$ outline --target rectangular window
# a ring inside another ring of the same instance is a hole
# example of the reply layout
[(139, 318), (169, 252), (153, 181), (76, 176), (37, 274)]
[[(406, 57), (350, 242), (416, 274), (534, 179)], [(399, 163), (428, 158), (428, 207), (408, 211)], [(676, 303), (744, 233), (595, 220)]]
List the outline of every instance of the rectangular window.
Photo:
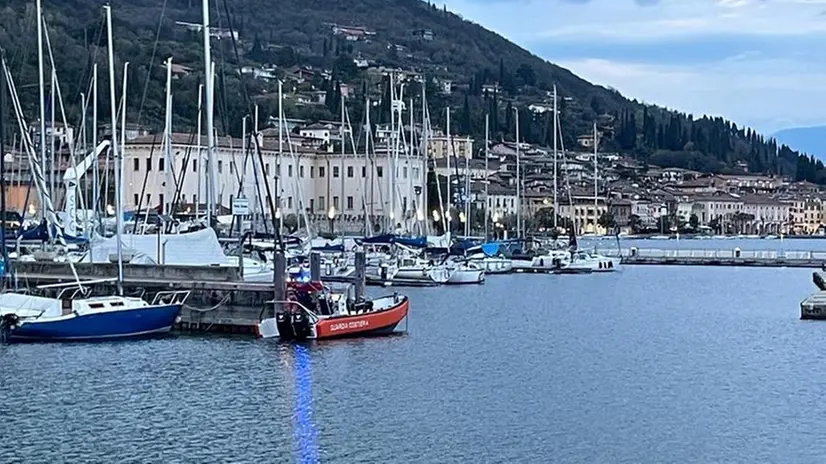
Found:
[(366, 167), (362, 166), (361, 172), (362, 178), (366, 178)]
[(222, 160), (218, 160), (217, 165), (217, 171), (218, 173), (222, 173), (222, 171), (223, 165)]
[(293, 198), (294, 197), (290, 196), (288, 198), (288, 208), (292, 209), (293, 207)]
[(353, 178), (354, 176), (354, 170), (352, 166), (348, 166), (347, 169), (347, 177), (349, 178)]
[(326, 171), (324, 166), (320, 166), (319, 169), (319, 177), (321, 178), (325, 177)]
[(325, 209), (325, 197), (323, 196), (319, 196), (318, 201), (319, 205), (319, 209), (320, 211), (324, 211)]
[(134, 158), (133, 161), (133, 171), (135, 171), (136, 172), (140, 170), (140, 163), (138, 158)]
[(310, 168), (310, 178), (314, 178), (315, 176), (315, 168), (316, 167), (312, 166)]
[(288, 165), (288, 177), (292, 177), (293, 173), (293, 167), (292, 165)]
[(165, 170), (165, 160), (162, 156), (160, 159), (159, 157), (159, 161), (158, 165), (159, 165), (158, 169), (160, 172), (164, 172)]
[(270, 174), (270, 165), (271, 164), (267, 163), (265, 165), (265, 175), (269, 176)]
[(198, 203), (198, 197), (197, 195), (193, 195), (193, 204), (197, 205)]
[(408, 169), (407, 167), (403, 167), (403, 178), (406, 179), (407, 179), (408, 173)]
[(382, 176), (383, 178), (383, 168), (382, 166), (378, 166), (376, 167), (377, 177), (381, 178)]
[(413, 178), (415, 179), (419, 179), (419, 168), (415, 167), (413, 169)]
[(146, 197), (146, 207), (148, 208), (152, 208), (153, 206), (151, 202), (151, 194), (147, 194)]
[(151, 158), (146, 158), (146, 170), (148, 171), (152, 171), (152, 162)]
[(310, 199), (310, 203), (309, 207), (310, 211), (313, 211), (314, 207), (314, 199)]
[(161, 208), (162, 212), (163, 210), (165, 214), (167, 211), (165, 207), (165, 201), (164, 194), (160, 194), (159, 197), (159, 204)]
[(304, 167), (305, 166), (301, 165), (299, 167), (299, 176), (300, 178), (304, 178)]
[(347, 209), (349, 210), (353, 210), (354, 204), (354, 200), (352, 196), (348, 196), (347, 199)]
[(338, 196), (334, 196), (333, 199), (333, 206), (337, 211), (339, 208), (339, 198)]
[(136, 193), (134, 195), (134, 204), (136, 208), (139, 202), (139, 195), (140, 194)]
[(192, 162), (192, 171), (193, 173), (197, 173), (198, 169), (197, 168), (197, 159), (193, 159)]
[(230, 166), (229, 164), (230, 170), (230, 174), (234, 174), (235, 171), (234, 166), (235, 168), (235, 164), (234, 162), (230, 162)]
[(338, 178), (340, 174), (338, 166), (334, 166), (333, 169), (333, 176), (334, 178)]

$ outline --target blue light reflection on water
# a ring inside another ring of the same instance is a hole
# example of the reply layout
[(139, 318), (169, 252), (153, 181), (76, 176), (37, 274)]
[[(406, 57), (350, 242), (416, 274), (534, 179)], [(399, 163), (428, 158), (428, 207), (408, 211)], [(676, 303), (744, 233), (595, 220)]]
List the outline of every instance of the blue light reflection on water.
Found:
[(293, 416), (294, 428), (294, 437), (298, 461), (303, 464), (314, 464), (319, 462), (316, 428), (312, 421), (312, 370), (310, 354), (307, 346), (297, 344), (293, 345), (294, 355), (295, 402)]

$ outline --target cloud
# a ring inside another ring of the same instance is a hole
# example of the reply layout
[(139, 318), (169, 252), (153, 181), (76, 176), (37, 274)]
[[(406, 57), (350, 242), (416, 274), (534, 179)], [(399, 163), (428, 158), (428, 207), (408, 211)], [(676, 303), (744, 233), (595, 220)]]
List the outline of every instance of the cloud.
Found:
[(821, 82), (826, 72), (826, 23), (826, 0), (520, 0), (517, 5), (509, 0), (448, 0), (449, 8), (476, 22), (505, 36), (542, 57), (568, 68), (585, 79), (616, 88), (631, 97), (697, 114), (709, 113), (722, 115), (765, 131), (793, 125), (826, 123), (826, 89)]

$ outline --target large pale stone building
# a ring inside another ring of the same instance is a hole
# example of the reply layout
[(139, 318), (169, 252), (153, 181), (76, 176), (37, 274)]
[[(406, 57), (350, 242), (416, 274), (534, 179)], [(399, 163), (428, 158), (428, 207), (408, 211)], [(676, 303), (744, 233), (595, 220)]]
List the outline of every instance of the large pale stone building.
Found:
[[(267, 187), (276, 201), (277, 212), (283, 216), (306, 213), (310, 221), (326, 221), (331, 213), (344, 224), (349, 223), (355, 228), (362, 227), (364, 216), (392, 219), (395, 224), (414, 221), (423, 214), (425, 167), (421, 157), (408, 157), (403, 154), (388, 157), (386, 153), (378, 153), (369, 160), (362, 154), (330, 152), (284, 142), (281, 155), (277, 138), (259, 136), (260, 160), (253, 150), (242, 148), (242, 140), (220, 137), (215, 140), (215, 204), (227, 210), (231, 207), (232, 200), (241, 196), (250, 199), (250, 208), (255, 213), (262, 212), (269, 217), (269, 208), (266, 203)], [(206, 203), (206, 149), (186, 134), (173, 134), (171, 153), (174, 174), (167, 169), (169, 162), (164, 154), (161, 136), (143, 136), (127, 142), (124, 152), (124, 166), (125, 208), (160, 207), (168, 210), (170, 202), (175, 202), (178, 211), (198, 205), (202, 209)], [(177, 196), (175, 185), (179, 185)]]

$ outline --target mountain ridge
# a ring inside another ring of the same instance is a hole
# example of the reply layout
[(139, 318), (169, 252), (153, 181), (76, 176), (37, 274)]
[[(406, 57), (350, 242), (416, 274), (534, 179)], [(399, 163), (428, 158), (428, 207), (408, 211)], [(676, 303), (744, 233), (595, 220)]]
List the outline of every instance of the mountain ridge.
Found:
[[(601, 148), (623, 152), (646, 164), (685, 167), (711, 172), (726, 172), (746, 164), (751, 172), (765, 172), (826, 183), (826, 173), (820, 163), (777, 144), (774, 140), (721, 118), (695, 116), (628, 99), (608, 87), (593, 84), (511, 42), (504, 37), (443, 8), (418, 0), (350, 0), (346, 5), (320, 0), (283, 0), (277, 3), (246, 0), (218, 0), (213, 4), (211, 22), (215, 28), (236, 33), (240, 39), (213, 40), (213, 57), (218, 68), (216, 108), (218, 132), (239, 134), (242, 116), (252, 114), (252, 102), (259, 104), (262, 124), (275, 112), (274, 83), (238, 73), (242, 66), (259, 67), (271, 65), (280, 79), (295, 65), (330, 70), (330, 78), (295, 84), (290, 88), (285, 113), (310, 119), (337, 119), (342, 82), (358, 90), (346, 103), (354, 121), (362, 120), (365, 93), (380, 104), (372, 121), (379, 121), (389, 113), (389, 86), (386, 78), (353, 66), (354, 59), (369, 60), (373, 68), (412, 69), (425, 76), (433, 124), (444, 128), (444, 108), (453, 108), (456, 131), (482, 138), (485, 114), (491, 114), (493, 139), (512, 139), (515, 131), (515, 111), (519, 113), (522, 140), (548, 146), (552, 137), (549, 113), (529, 110), (530, 105), (549, 105), (548, 93), (555, 84), (560, 94), (561, 130), (566, 147), (575, 147), (577, 136), (589, 133), (591, 124), (598, 120), (607, 144)], [(173, 81), (174, 126), (192, 127), (197, 113), (197, 88), (203, 77), (202, 38), (179, 22), (200, 23), (202, 6), (198, 0), (117, 0), (112, 3), (117, 68), (130, 60), (127, 120), (157, 130), (163, 125), (165, 69), (160, 65), (167, 56), (192, 70)], [(71, 88), (65, 92), (70, 120), (79, 118), (78, 96), (85, 88), (93, 61), (105, 70), (105, 36), (102, 32), (100, 4), (93, 0), (70, 0), (59, 3), (44, 3), (44, 12), (58, 60), (58, 76)], [(36, 82), (36, 40), (33, 4), (14, 0), (4, 8), (0, 21), (0, 45), (8, 50), (18, 82)], [(294, 97), (307, 89), (326, 91), (325, 105), (300, 106)], [(36, 91), (30, 87), (20, 90), (29, 109), (37, 105)], [(336, 28), (365, 28), (371, 35), (336, 33)], [(108, 92), (100, 91), (101, 118), (106, 116)], [(454, 92), (440, 92), (435, 83), (453, 82)], [(422, 87), (411, 81), (405, 95), (418, 95)], [(106, 88), (106, 73), (101, 73), (101, 90)]]

